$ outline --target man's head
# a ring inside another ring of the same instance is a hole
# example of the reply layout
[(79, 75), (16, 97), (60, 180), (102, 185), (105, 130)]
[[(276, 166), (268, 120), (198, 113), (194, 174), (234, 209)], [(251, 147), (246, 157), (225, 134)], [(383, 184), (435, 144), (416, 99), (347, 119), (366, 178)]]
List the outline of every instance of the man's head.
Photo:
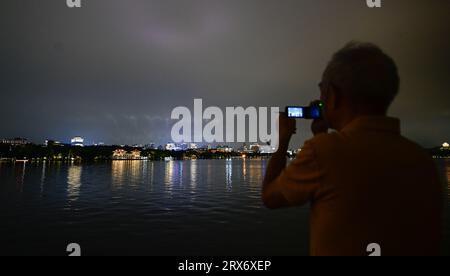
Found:
[(385, 54), (380, 48), (373, 44), (367, 43), (351, 42), (334, 54), (325, 71), (320, 85), (321, 93), (321, 100), (325, 102), (325, 117), (330, 127), (338, 130), (344, 127), (346, 123), (359, 116), (366, 116), (375, 115), (382, 116), (386, 115), (389, 107), (398, 93), (399, 89), (399, 78), (396, 65), (392, 58)]

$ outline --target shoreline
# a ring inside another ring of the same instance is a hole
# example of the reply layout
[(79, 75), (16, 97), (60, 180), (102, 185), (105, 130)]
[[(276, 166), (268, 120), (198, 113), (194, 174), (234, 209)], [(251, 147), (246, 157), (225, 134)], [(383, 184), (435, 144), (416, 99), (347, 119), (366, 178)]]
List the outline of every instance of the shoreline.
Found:
[(66, 163), (71, 164), (73, 163), (78, 164), (101, 163), (108, 163), (121, 161), (122, 162), (163, 162), (186, 161), (209, 160), (268, 160), (271, 156), (262, 156), (244, 157), (246, 158), (241, 157), (237, 157), (233, 156), (234, 157), (202, 158), (190, 158), (180, 159), (174, 158), (169, 160), (161, 159), (127, 159), (111, 159), (89, 160), (57, 160), (35, 159), (24, 160), (8, 159), (0, 159), (0, 163), (8, 163), (12, 164), (19, 163), (29, 163), (33, 164), (48, 163)]

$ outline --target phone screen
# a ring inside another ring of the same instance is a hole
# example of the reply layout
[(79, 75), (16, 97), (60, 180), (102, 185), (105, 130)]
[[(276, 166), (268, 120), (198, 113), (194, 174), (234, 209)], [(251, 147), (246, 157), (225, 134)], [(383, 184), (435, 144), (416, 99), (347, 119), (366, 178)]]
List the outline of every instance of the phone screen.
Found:
[(304, 108), (302, 107), (288, 107), (287, 113), (289, 118), (303, 118), (304, 116)]

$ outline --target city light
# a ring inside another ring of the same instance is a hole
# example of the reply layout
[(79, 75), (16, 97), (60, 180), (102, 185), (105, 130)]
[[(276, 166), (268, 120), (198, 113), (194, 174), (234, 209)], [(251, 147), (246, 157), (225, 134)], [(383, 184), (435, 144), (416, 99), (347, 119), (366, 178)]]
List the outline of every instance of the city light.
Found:
[(115, 160), (142, 160), (147, 159), (141, 156), (141, 151), (137, 150), (137, 149), (130, 152), (125, 151), (127, 150), (122, 149), (118, 149), (114, 151), (113, 152), (112, 159)]
[(84, 145), (84, 138), (78, 136), (71, 139), (71, 145), (74, 146), (78, 146), (83, 147)]

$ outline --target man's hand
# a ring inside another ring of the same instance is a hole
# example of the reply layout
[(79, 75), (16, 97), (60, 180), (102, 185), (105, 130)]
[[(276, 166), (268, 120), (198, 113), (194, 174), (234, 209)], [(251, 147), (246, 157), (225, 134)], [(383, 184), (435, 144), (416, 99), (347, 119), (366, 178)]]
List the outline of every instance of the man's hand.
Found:
[(273, 209), (290, 206), (289, 204), (283, 195), (279, 191), (274, 182), (285, 168), (287, 162), (286, 155), (292, 135), (296, 133), (296, 119), (288, 118), (285, 113), (280, 113), (279, 120), (279, 146), (277, 152), (273, 154), (268, 164), (263, 183), (262, 198), (265, 205), (269, 208)]
[(279, 141), (280, 143), (279, 150), (286, 151), (288, 148), (290, 140), (292, 136), (292, 135), (296, 133), (296, 120), (291, 118), (288, 118), (286, 114), (284, 113), (280, 113), (279, 122)]
[(329, 127), (327, 123), (324, 119), (316, 119), (312, 122), (311, 129), (312, 131), (315, 136), (324, 133), (328, 133), (328, 131)]

